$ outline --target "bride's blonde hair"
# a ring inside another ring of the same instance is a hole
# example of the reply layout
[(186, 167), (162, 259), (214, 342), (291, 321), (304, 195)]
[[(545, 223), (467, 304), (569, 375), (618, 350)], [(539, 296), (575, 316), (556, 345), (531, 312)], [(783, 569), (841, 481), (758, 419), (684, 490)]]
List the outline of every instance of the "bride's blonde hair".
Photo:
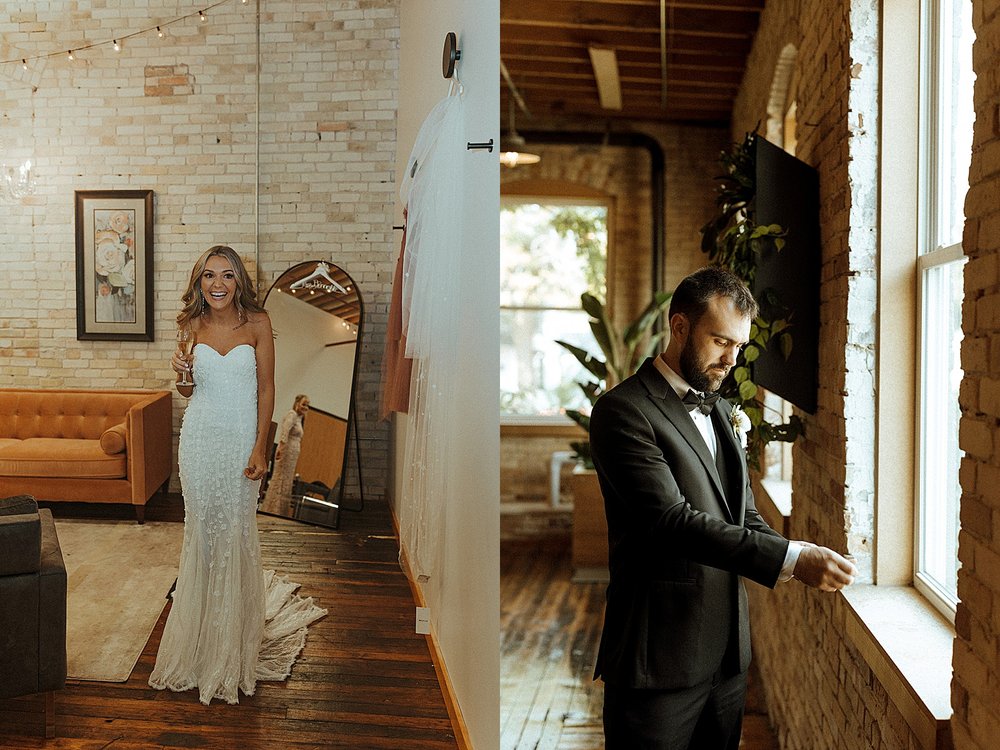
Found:
[(177, 317), (178, 328), (184, 328), (195, 318), (200, 317), (206, 309), (206, 303), (201, 288), (200, 282), (208, 261), (212, 256), (220, 256), (227, 260), (235, 271), (236, 291), (234, 302), (240, 322), (245, 323), (250, 312), (263, 312), (264, 308), (257, 302), (253, 283), (240, 256), (230, 247), (223, 245), (216, 245), (206, 250), (194, 265), (187, 288), (182, 297), (183, 307)]

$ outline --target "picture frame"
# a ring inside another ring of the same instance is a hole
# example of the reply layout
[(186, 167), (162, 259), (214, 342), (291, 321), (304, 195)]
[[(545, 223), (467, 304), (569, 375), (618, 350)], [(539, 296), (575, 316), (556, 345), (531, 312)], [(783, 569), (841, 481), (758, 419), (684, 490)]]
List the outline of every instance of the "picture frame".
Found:
[(153, 341), (153, 190), (99, 190), (95, 191), (75, 191), (75, 230), (77, 298), (77, 340)]

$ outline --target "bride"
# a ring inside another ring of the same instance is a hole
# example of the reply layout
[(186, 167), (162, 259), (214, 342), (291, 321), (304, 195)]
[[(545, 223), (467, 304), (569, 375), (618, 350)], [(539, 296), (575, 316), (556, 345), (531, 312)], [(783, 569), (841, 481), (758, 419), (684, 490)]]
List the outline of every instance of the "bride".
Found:
[(153, 688), (180, 691), (198, 688), (200, 701), (206, 705), (214, 698), (237, 704), (239, 691), (252, 696), (258, 680), (285, 680), (306, 639), (306, 626), (327, 613), (294, 593), (299, 586), (262, 569), (256, 515), (259, 482), (266, 469), (267, 437), (274, 406), (274, 342), (269, 318), (255, 298), (251, 280), (237, 252), (219, 244), (206, 251), (195, 264), (177, 321), (185, 347), (175, 352), (170, 364), (178, 374), (178, 391), (190, 400), (182, 421), (178, 457), (185, 512), (185, 526), (177, 586), (149, 683)]

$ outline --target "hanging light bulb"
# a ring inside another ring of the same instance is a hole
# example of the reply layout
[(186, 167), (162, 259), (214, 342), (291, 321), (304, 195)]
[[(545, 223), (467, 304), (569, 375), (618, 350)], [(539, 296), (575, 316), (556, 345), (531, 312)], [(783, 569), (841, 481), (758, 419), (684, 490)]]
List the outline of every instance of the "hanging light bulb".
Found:
[(72, 50), (68, 50), (68, 59), (69, 61), (73, 61), (75, 59)]
[(203, 22), (207, 20), (207, 17), (204, 11), (204, 10), (200, 11), (199, 12), (200, 20)]
[(113, 47), (114, 51), (118, 52), (122, 49), (121, 48), (116, 38), (113, 41)]
[(22, 58), (22, 66), (25, 71), (27, 71), (28, 67), (26, 62), (26, 58)]
[(500, 161), (503, 166), (512, 167), (538, 163), (540, 160), (540, 156), (525, 150), (525, 139), (517, 133), (514, 120), (514, 113), (515, 105), (513, 96), (510, 96), (508, 104), (509, 114), (509, 125), (507, 135), (500, 140)]
[(158, 37), (163, 39), (164, 33), (160, 26), (156, 27)]

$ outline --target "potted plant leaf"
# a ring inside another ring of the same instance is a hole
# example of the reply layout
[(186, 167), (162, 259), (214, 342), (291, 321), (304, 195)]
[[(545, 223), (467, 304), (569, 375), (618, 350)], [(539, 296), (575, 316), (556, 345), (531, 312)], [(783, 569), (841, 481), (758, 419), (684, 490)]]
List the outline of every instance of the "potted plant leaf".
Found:
[[(713, 263), (731, 270), (752, 288), (760, 255), (766, 249), (782, 250), (788, 232), (779, 224), (757, 224), (754, 208), (756, 188), (755, 141), (760, 136), (752, 132), (719, 156), (725, 173), (717, 178), (720, 182), (716, 198), (718, 212), (702, 229), (702, 249)], [(775, 345), (787, 360), (793, 345), (794, 322), (773, 290), (765, 290), (759, 297), (760, 313), (751, 327), (750, 341), (742, 350), (730, 376), (721, 387), (722, 396), (745, 412), (751, 423), (747, 447), (747, 460), (751, 468), (760, 471), (765, 447), (772, 441), (793, 442), (804, 433), (804, 426), (798, 415), (791, 415), (786, 422), (772, 422), (768, 417), (760, 390), (754, 380), (753, 363), (765, 349)]]

